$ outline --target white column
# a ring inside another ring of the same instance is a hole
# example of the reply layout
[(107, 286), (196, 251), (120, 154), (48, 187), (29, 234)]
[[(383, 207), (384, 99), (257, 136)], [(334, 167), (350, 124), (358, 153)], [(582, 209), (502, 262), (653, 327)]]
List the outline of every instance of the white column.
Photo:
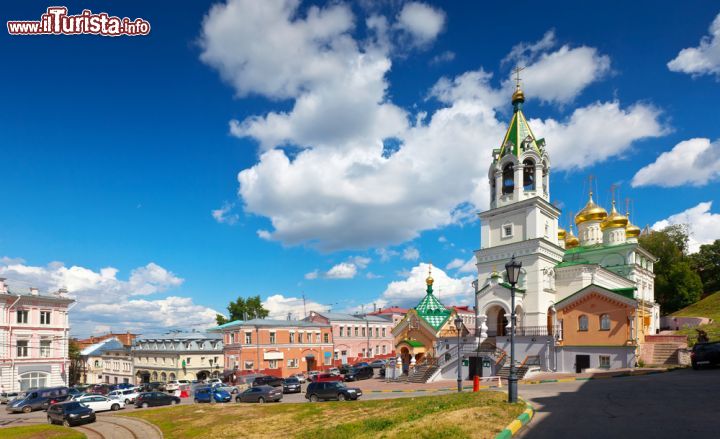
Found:
[(496, 170), (494, 174), (495, 180), (495, 194), (496, 206), (498, 201), (502, 195), (502, 173), (500, 170)]
[(521, 195), (523, 191), (523, 168), (522, 163), (515, 164), (513, 169), (514, 171), (514, 184), (513, 201), (517, 202), (521, 200)]
[(488, 328), (486, 324), (487, 318), (487, 316), (483, 314), (484, 315), (478, 315), (480, 331), (479, 341), (478, 345), (483, 343), (488, 337), (487, 332)]

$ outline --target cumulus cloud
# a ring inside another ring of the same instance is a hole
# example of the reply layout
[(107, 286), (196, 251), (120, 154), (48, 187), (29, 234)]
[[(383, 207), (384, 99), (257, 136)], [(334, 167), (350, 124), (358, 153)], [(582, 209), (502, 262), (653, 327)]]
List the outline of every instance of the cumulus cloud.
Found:
[(678, 53), (677, 57), (666, 64), (671, 71), (687, 73), (693, 75), (713, 74), (720, 78), (720, 14), (718, 14), (713, 21), (709, 29), (709, 35), (704, 36), (697, 47), (684, 48)]
[(654, 185), (665, 187), (674, 187), (683, 185), (702, 186), (720, 177), (720, 140), (711, 143), (708, 138), (694, 138), (680, 142), (671, 150), (663, 153), (652, 163), (640, 169), (632, 179), (632, 187)]
[(309, 272), (304, 275), (304, 278), (308, 280), (313, 280), (318, 278), (319, 276), (319, 270), (316, 269), (315, 271)]
[[(491, 86), (492, 75), (482, 68), (450, 78), (441, 78), (428, 93), (442, 104), (435, 112), (410, 115), (389, 100), (387, 75), (392, 64), (388, 20), (379, 16), (370, 17), (367, 36), (361, 41), (353, 38), (354, 17), (349, 7), (340, 5), (299, 10), (297, 1), (270, 0), (262, 2), (232, 0), (212, 8), (205, 19), (201, 39), (203, 61), (220, 71), (221, 77), (234, 86), (239, 97), (254, 93), (273, 99), (290, 99), (286, 109), (231, 122), (231, 133), (254, 139), (261, 145), (257, 164), (238, 173), (239, 195), (246, 212), (269, 218), (272, 228), (257, 231), (259, 237), (289, 245), (305, 244), (326, 251), (394, 246), (413, 239), (423, 231), (460, 223), (490, 203), (486, 177), (492, 149), (498, 147), (508, 123), (497, 108), (509, 108), (509, 91)], [(616, 101), (579, 108), (567, 121), (538, 121), (532, 128), (546, 136), (551, 155), (563, 158), (554, 169), (581, 168), (625, 153), (634, 141), (661, 133), (657, 110), (639, 103), (624, 110)], [(555, 37), (526, 51), (537, 66), (567, 63), (568, 69), (588, 72), (581, 81), (566, 81), (571, 91), (542, 95), (544, 100), (562, 102), (603, 73), (603, 56), (588, 48), (563, 48), (549, 53)], [(384, 147), (390, 138), (396, 146), (389, 155)], [(255, 34), (273, 35), (267, 39), (246, 38)], [(288, 145), (296, 147), (291, 156), (285, 152)], [(379, 256), (382, 262), (392, 255), (389, 251)], [(593, 66), (580, 68), (575, 61)]]
[(533, 119), (529, 121), (535, 135), (547, 139), (551, 156), (563, 158), (553, 162), (553, 168), (561, 170), (577, 170), (603, 162), (609, 159), (631, 153), (631, 146), (638, 140), (666, 135), (667, 129), (660, 121), (660, 112), (657, 108), (644, 104), (636, 104), (624, 109), (617, 101), (603, 103), (597, 102), (588, 106), (576, 109), (566, 121), (560, 122), (553, 119)]
[(445, 23), (445, 15), (443, 11), (434, 8), (426, 4), (418, 2), (409, 2), (405, 3), (397, 18), (397, 27), (405, 31), (412, 36), (414, 45), (425, 45), (433, 41), (442, 30)]
[(355, 264), (343, 262), (338, 264), (337, 264), (328, 270), (325, 274), (325, 278), (332, 279), (350, 279), (354, 278), (357, 273), (357, 268)]
[(698, 251), (701, 245), (711, 243), (720, 238), (720, 214), (710, 212), (714, 201), (699, 202), (699, 204), (684, 211), (670, 216), (653, 224), (652, 230), (661, 230), (669, 225), (683, 224), (688, 225), (690, 234), (688, 245), (688, 249), (689, 253), (694, 253)]
[(70, 315), (72, 334), (90, 334), (97, 326), (110, 327), (114, 330), (153, 331), (178, 326), (203, 329), (213, 324), (216, 312), (210, 308), (193, 303), (192, 298), (173, 296), (157, 299), (137, 299), (132, 296), (156, 294), (180, 286), (183, 280), (164, 268), (152, 262), (144, 266), (132, 270), (128, 281), (118, 278), (118, 270), (112, 267), (103, 268), (98, 271), (79, 266), (66, 266), (60, 262), (53, 262), (45, 266), (36, 266), (28, 265), (23, 262), (0, 262), (0, 276), (8, 278), (7, 282), (14, 291), (22, 292), (31, 286), (39, 288), (44, 294), (66, 287), (70, 297), (78, 301)]
[(476, 262), (476, 258), (474, 256), (466, 261), (459, 258), (456, 258), (446, 265), (446, 270), (456, 270), (460, 273), (473, 273), (477, 272)]
[(219, 223), (225, 223), (223, 224), (233, 225), (237, 223), (239, 219), (239, 214), (231, 212), (235, 207), (234, 203), (225, 202), (221, 208), (212, 210), (211, 213), (212, 217)]
[(419, 259), (420, 255), (419, 250), (414, 247), (406, 247), (403, 251), (402, 255), (402, 259), (407, 260), (413, 261)]
[(430, 64), (439, 64), (452, 61), (455, 59), (456, 55), (454, 52), (450, 51), (445, 51), (435, 56), (430, 60)]
[[(503, 62), (512, 62), (526, 67), (522, 72), (522, 86), (527, 98), (563, 104), (571, 101), (590, 84), (599, 80), (606, 76), (610, 70), (610, 58), (606, 55), (601, 55), (595, 48), (584, 46), (573, 48), (565, 44), (555, 51), (549, 52), (557, 44), (554, 30), (546, 33), (542, 39), (534, 43), (521, 43), (515, 46)], [(505, 82), (506, 90), (514, 85), (514, 81), (511, 79)]]
[[(402, 306), (415, 306), (419, 300), (426, 294), (426, 279), (428, 275), (429, 264), (421, 263), (411, 269), (404, 280), (390, 282), (380, 297), (387, 303), (391, 303)], [(471, 282), (474, 278), (470, 276), (459, 278), (454, 278), (438, 267), (432, 267), (432, 276), (434, 280), (433, 289), (434, 293), (446, 306), (455, 305), (465, 305), (473, 302)]]
[(386, 262), (388, 261), (399, 254), (400, 253), (396, 251), (391, 249), (383, 248), (377, 248), (376, 250), (375, 248), (375, 253), (380, 256), (380, 261), (382, 262)]
[(269, 296), (266, 300), (262, 302), (263, 307), (269, 311), (268, 318), (284, 320), (288, 318), (289, 313), (291, 318), (297, 320), (306, 317), (305, 312), (316, 311), (327, 311), (330, 307), (311, 300), (295, 297), (286, 297), (281, 294), (275, 294)]

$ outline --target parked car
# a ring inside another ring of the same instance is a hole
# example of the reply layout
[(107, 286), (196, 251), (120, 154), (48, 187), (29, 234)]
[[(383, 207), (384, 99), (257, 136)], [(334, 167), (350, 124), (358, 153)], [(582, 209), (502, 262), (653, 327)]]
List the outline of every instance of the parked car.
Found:
[(358, 388), (350, 388), (341, 382), (315, 382), (308, 385), (306, 392), (305, 398), (312, 402), (316, 402), (322, 400), (337, 400), (341, 401), (350, 400), (356, 400), (362, 395), (362, 391)]
[(90, 423), (95, 422), (96, 416), (92, 409), (76, 401), (70, 401), (51, 405), (47, 411), (47, 422), (50, 424), (60, 423), (67, 427), (69, 427), (83, 423)]
[(161, 382), (151, 382), (147, 383), (143, 383), (141, 387), (143, 392), (152, 392), (157, 391), (161, 392), (165, 391), (165, 383)]
[(236, 396), (236, 402), (253, 402), (262, 403), (275, 401), (276, 402), (282, 400), (283, 394), (282, 390), (271, 386), (264, 385), (249, 388)]
[(197, 403), (204, 402), (211, 403), (211, 396), (215, 402), (222, 402), (222, 403), (231, 401), (231, 394), (222, 389), (218, 386), (219, 387), (207, 387), (197, 388), (194, 394), (194, 401)]
[(374, 369), (380, 368), (384, 368), (386, 364), (386, 360), (378, 359), (379, 360), (374, 360), (374, 361), (370, 363), (370, 367), (371, 367)]
[(227, 385), (223, 384), (224, 385), (213, 385), (212, 387), (215, 389), (219, 389), (224, 391), (230, 394), (236, 394), (240, 391), (238, 387), (236, 386)]
[(77, 393), (79, 394), (75, 394), (69, 395), (68, 400), (68, 401), (73, 400), (77, 400), (86, 396), (92, 396), (96, 394), (90, 393)]
[(285, 379), (284, 378), (282, 388), (283, 386), (283, 393), (301, 393), (301, 384), (298, 378), (294, 377), (289, 377)]
[(179, 389), (179, 381), (175, 380), (170, 380), (172, 381), (168, 381), (165, 386), (165, 390), (169, 392), (173, 392)]
[(163, 392), (154, 391), (152, 392), (144, 392), (139, 395), (136, 399), (134, 405), (139, 408), (140, 407), (146, 408), (152, 406), (175, 405), (181, 402), (180, 398), (174, 396)]
[(311, 382), (314, 375), (318, 375), (320, 372), (321, 371), (313, 370), (312, 371), (308, 371), (307, 376), (307, 380)]
[(92, 393), (96, 394), (105, 395), (110, 392), (110, 386), (106, 384), (96, 384), (87, 390), (87, 393)]
[(94, 412), (107, 411), (116, 411), (125, 408), (125, 402), (121, 400), (112, 399), (102, 395), (88, 395), (74, 400), (91, 408)]
[(283, 379), (279, 377), (266, 375), (262, 376), (259, 376), (254, 379), (252, 383), (252, 387), (263, 386), (281, 387), (283, 383)]
[(341, 374), (340, 370), (336, 367), (329, 368), (327, 372), (334, 375), (339, 375)]
[(358, 367), (354, 367), (347, 372), (344, 377), (345, 381), (354, 381), (362, 379), (368, 379), (374, 377), (374, 371), (372, 367), (368, 366), (362, 366)]
[(10, 401), (14, 400), (15, 399), (22, 394), (20, 393), (22, 392), (4, 392), (0, 393), (0, 404), (6, 404)]
[(368, 367), (371, 365), (367, 362), (360, 362), (353, 364), (353, 367), (357, 368), (360, 367)]
[(720, 365), (720, 341), (718, 342), (698, 343), (694, 345), (691, 354), (691, 364), (693, 369), (697, 370), (702, 366), (710, 366), (714, 365), (716, 366)]
[(207, 379), (207, 383), (211, 385), (219, 385), (223, 384), (222, 380), (219, 378), (212, 378), (208, 380)]
[(7, 404), (6, 410), (9, 412), (21, 412), (28, 413), (35, 410), (42, 410), (47, 409), (49, 405), (64, 401), (69, 398), (69, 389), (66, 387), (46, 387), (27, 391), (24, 396), (15, 399)]
[(312, 377), (312, 382), (326, 382), (337, 381), (342, 382), (343, 380), (343, 376), (341, 375), (337, 375), (330, 373), (322, 373)]
[(344, 364), (339, 367), (339, 369), (340, 373), (344, 375), (345, 374), (350, 370), (353, 366), (352, 366), (348, 364)]
[(303, 373), (297, 373), (290, 376), (293, 377), (297, 378), (300, 382), (302, 384), (306, 383), (307, 379), (306, 375)]
[(139, 392), (133, 388), (131, 389), (126, 389), (116, 390), (109, 392), (107, 396), (112, 399), (121, 400), (127, 405), (133, 403), (139, 394)]

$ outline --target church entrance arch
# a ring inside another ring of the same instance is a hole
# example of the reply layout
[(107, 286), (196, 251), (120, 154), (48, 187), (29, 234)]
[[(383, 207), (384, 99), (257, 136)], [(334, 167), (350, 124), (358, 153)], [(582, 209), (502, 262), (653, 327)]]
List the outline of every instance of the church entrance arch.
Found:
[(509, 321), (507, 312), (503, 306), (499, 305), (493, 305), (486, 309), (488, 336), (503, 336), (509, 333), (507, 326)]

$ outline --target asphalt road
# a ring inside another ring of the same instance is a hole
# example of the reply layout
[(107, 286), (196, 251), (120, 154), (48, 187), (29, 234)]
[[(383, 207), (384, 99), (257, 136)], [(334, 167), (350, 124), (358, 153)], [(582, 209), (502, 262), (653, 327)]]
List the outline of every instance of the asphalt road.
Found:
[(686, 369), (661, 374), (564, 383), (519, 386), (519, 394), (534, 405), (538, 412), (527, 428), (520, 432), (520, 436), (528, 439), (559, 438), (624, 438), (628, 437), (669, 438), (703, 438), (720, 437), (720, 369), (711, 369), (696, 371)]

